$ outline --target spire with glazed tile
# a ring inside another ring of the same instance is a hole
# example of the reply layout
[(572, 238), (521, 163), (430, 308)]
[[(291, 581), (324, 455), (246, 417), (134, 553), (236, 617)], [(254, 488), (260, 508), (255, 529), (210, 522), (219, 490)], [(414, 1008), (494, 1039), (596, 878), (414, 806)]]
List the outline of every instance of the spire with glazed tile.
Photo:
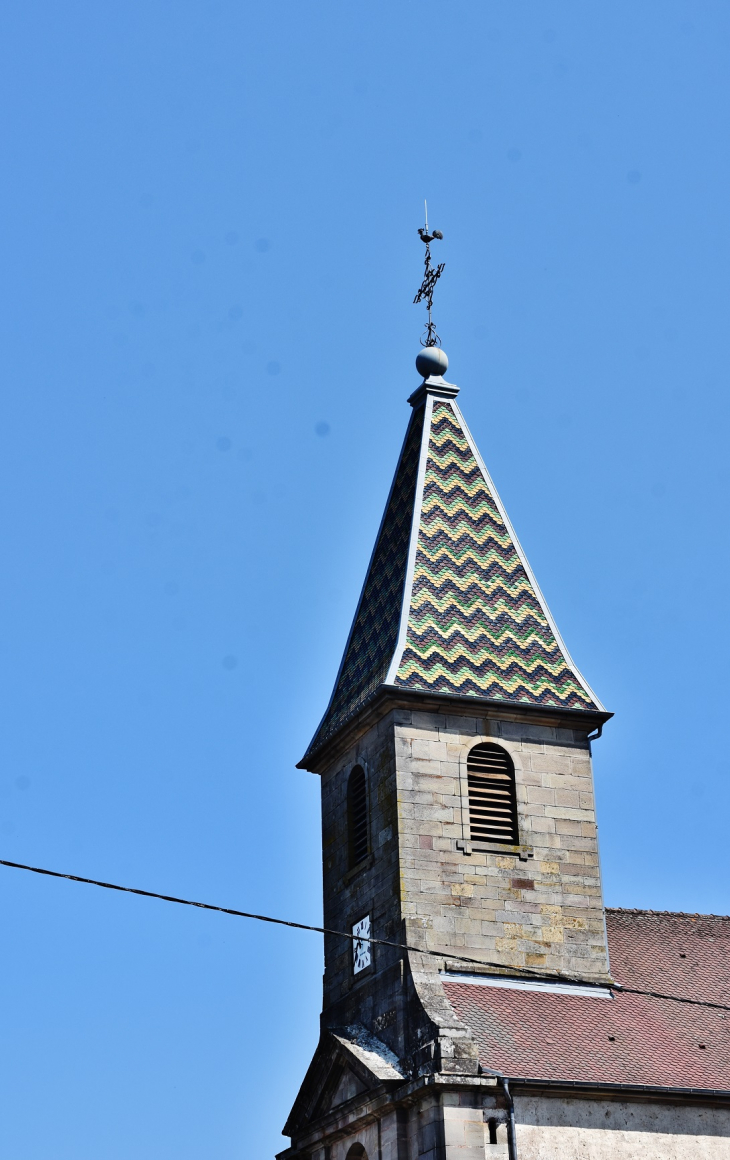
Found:
[(415, 360), (423, 381), (409, 398), (412, 412), (365, 581), (330, 703), (308, 750), (305, 761), (358, 713), (381, 690), (402, 691), (608, 715), (569, 655), (456, 400), (459, 388), (443, 379), (449, 365), (431, 318), (433, 288), (444, 267), (431, 268), (429, 243), (442, 234), (419, 230), (427, 248), (426, 275), (415, 301), (426, 301), (429, 310), (425, 344)]

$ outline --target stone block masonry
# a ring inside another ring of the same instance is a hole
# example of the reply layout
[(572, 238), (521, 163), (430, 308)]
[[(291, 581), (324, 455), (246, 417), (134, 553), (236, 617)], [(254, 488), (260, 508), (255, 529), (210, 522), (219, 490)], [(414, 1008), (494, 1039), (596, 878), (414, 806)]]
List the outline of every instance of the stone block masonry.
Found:
[[(401, 906), (409, 941), (449, 956), (460, 955), (498, 961), (505, 969), (523, 967), (563, 973), (593, 981), (606, 981), (608, 970), (590, 752), (585, 732), (509, 720), (397, 709), (393, 714), (400, 856)], [(510, 753), (515, 769), (520, 848), (471, 843), (466, 765), (470, 748), (485, 741), (500, 745)]]
[[(483, 961), (487, 972), (525, 968), (604, 983), (609, 977), (587, 729), (565, 729), (564, 720), (536, 725), (534, 712), (501, 714), (495, 706), (485, 717), (455, 713), (449, 705), (431, 712), (395, 706), (345, 746), (322, 771), (324, 926), (346, 932), (365, 915), (370, 915), (372, 935), (436, 952), (444, 959), (401, 954), (396, 948), (374, 946), (371, 968), (354, 975), (351, 942), (326, 935), (323, 1019), (327, 1027), (360, 1023), (379, 1035), (401, 1059), (427, 1049), (429, 1019), (440, 1051), (454, 1054), (439, 1064), (456, 1072), (477, 1065), (460, 1058), (466, 1043), (447, 1046), (441, 1031), (458, 1023), (442, 995), (438, 970), (446, 965), (463, 970), (454, 957), (461, 955)], [(485, 845), (471, 841), (466, 767), (470, 748), (486, 740), (507, 749), (515, 766), (519, 837), (517, 846)], [(369, 855), (357, 867), (348, 866), (347, 781), (355, 764), (365, 769), (368, 789)], [(422, 1015), (417, 1014), (403, 972), (413, 976)]]

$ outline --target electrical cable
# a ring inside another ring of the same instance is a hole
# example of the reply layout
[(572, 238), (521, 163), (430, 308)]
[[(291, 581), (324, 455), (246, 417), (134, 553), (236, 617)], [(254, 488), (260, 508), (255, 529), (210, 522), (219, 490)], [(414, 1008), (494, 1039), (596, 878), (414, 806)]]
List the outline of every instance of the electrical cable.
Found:
[[(480, 967), (489, 966), (528, 978), (542, 979), (553, 978), (558, 981), (586, 985), (584, 980), (554, 972), (549, 975), (523, 967), (507, 968), (501, 963), (421, 948), (407, 944), (373, 937), (365, 939), (358, 935), (328, 928), (320, 927), (182, 898), (116, 884), (0, 859), (0, 865), (56, 878), (92, 885), (103, 888), (254, 920), (344, 938), (354, 942), (362, 942), (394, 948), (449, 961), (458, 962)], [(730, 1011), (730, 1005), (631, 988), (613, 982), (607, 985), (611, 990), (693, 1005)]]

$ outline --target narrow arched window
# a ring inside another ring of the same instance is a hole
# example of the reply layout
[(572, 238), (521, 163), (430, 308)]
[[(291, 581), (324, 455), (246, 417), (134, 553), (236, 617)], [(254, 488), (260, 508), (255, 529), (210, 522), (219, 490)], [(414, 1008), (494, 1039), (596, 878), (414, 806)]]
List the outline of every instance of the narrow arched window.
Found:
[(349, 850), (349, 863), (351, 868), (363, 860), (368, 853), (369, 844), (368, 839), (368, 810), (366, 774), (360, 765), (354, 767), (349, 777), (347, 789), (348, 834)]
[(489, 743), (476, 745), (470, 752), (467, 761), (470, 830), (472, 840), (515, 844), (519, 842), (516, 801), (514, 765), (509, 754), (499, 746)]
[(362, 1144), (356, 1143), (351, 1146), (347, 1153), (346, 1160), (368, 1160), (366, 1151)]

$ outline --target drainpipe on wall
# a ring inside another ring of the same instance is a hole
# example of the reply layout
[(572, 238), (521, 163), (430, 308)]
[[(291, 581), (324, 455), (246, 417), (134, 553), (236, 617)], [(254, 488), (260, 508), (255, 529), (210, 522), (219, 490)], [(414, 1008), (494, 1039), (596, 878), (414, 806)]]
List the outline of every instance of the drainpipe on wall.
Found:
[(513, 1099), (509, 1089), (509, 1083), (507, 1078), (503, 1076), (499, 1076), (499, 1080), (503, 1088), (508, 1108), (508, 1146), (509, 1160), (518, 1160), (515, 1120), (514, 1105)]

